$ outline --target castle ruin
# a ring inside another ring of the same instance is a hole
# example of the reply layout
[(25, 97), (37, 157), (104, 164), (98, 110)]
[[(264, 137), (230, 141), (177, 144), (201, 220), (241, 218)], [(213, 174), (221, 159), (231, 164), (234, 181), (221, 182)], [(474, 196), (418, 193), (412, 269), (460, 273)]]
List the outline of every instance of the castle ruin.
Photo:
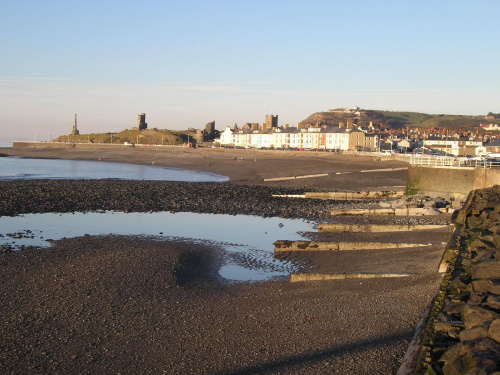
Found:
[(145, 117), (146, 117), (145, 113), (142, 113), (138, 115), (138, 128), (139, 130), (143, 130), (147, 129), (147, 123), (145, 121)]
[(266, 121), (263, 125), (263, 130), (271, 129), (273, 128), (277, 128), (278, 126), (278, 115), (266, 115)]

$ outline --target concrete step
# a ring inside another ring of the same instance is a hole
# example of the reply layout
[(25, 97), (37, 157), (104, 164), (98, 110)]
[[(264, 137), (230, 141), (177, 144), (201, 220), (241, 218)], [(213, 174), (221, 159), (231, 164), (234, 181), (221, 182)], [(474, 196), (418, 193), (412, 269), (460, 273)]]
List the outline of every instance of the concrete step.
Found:
[[(363, 209), (332, 210), (331, 213), (332, 216), (345, 215), (383, 215), (408, 216), (430, 216), (439, 215), (444, 213), (438, 209), (431, 207), (427, 207), (425, 208), (395, 208), (397, 209), (389, 208)], [(452, 214), (453, 209), (447, 211)]]
[(319, 232), (330, 233), (359, 233), (363, 232), (367, 233), (394, 232), (419, 231), (432, 230), (436, 229), (449, 228), (451, 225), (390, 225), (392, 224), (385, 225), (381, 225), (371, 224), (367, 225), (347, 224), (319, 224), (318, 229)]
[(306, 198), (316, 199), (337, 200), (347, 201), (352, 200), (383, 200), (403, 198), (404, 191), (364, 191), (362, 192), (306, 192), (305, 195)]
[(365, 250), (395, 249), (400, 248), (406, 248), (430, 246), (433, 244), (402, 243), (374, 242), (333, 242), (311, 241), (295, 241), (279, 240), (274, 243), (275, 248), (275, 252), (296, 251), (342, 251)]
[(290, 280), (291, 282), (310, 281), (333, 280), (358, 279), (388, 278), (395, 278), (408, 277), (412, 275), (405, 273), (393, 273), (371, 274), (360, 273), (356, 274), (347, 274), (343, 273), (339, 274), (334, 274), (302, 273), (291, 274)]

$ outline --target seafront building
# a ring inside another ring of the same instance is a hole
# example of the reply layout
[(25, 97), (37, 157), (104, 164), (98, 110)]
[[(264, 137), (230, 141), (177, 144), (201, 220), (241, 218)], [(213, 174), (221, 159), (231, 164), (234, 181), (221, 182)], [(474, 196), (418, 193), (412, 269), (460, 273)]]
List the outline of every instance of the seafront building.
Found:
[(458, 156), (466, 156), (468, 155), (475, 156), (481, 153), (485, 153), (486, 150), (481, 139), (476, 139), (472, 137), (465, 137), (457, 134), (452, 136), (444, 135), (438, 136), (432, 135), (423, 140), (423, 146), (430, 149), (439, 150), (447, 154)]
[(379, 135), (375, 134), (369, 134), (357, 127), (345, 127), (340, 125), (332, 127), (289, 128), (275, 127), (263, 129), (249, 129), (241, 130), (228, 127), (220, 134), (220, 142), (222, 146), (249, 148), (299, 149), (329, 150), (348, 151), (379, 151)]

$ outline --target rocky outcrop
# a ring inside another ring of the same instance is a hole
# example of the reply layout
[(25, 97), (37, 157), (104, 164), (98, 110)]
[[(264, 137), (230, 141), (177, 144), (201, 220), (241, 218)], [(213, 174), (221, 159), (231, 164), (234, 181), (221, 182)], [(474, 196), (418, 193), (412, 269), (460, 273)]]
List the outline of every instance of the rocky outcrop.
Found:
[(457, 225), (454, 236), (443, 258), (442, 265), (447, 269), (441, 289), (436, 297), (429, 321), (416, 372), (420, 374), (500, 374), (500, 186), (496, 185), (490, 188), (472, 191), (469, 196), (463, 209), (458, 212)]

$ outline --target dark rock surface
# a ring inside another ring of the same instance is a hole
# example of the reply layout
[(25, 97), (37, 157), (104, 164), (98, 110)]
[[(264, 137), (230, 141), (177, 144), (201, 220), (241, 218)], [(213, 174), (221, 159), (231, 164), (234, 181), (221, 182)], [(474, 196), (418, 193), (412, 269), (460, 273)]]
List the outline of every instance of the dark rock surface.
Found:
[(427, 338), (422, 350), (420, 373), (433, 374), (500, 374), (500, 254), (497, 246), (500, 242), (500, 186), (496, 185), (490, 188), (471, 192), (463, 209), (459, 212), (457, 220), (455, 257), (451, 262), (441, 290), (436, 298)]

